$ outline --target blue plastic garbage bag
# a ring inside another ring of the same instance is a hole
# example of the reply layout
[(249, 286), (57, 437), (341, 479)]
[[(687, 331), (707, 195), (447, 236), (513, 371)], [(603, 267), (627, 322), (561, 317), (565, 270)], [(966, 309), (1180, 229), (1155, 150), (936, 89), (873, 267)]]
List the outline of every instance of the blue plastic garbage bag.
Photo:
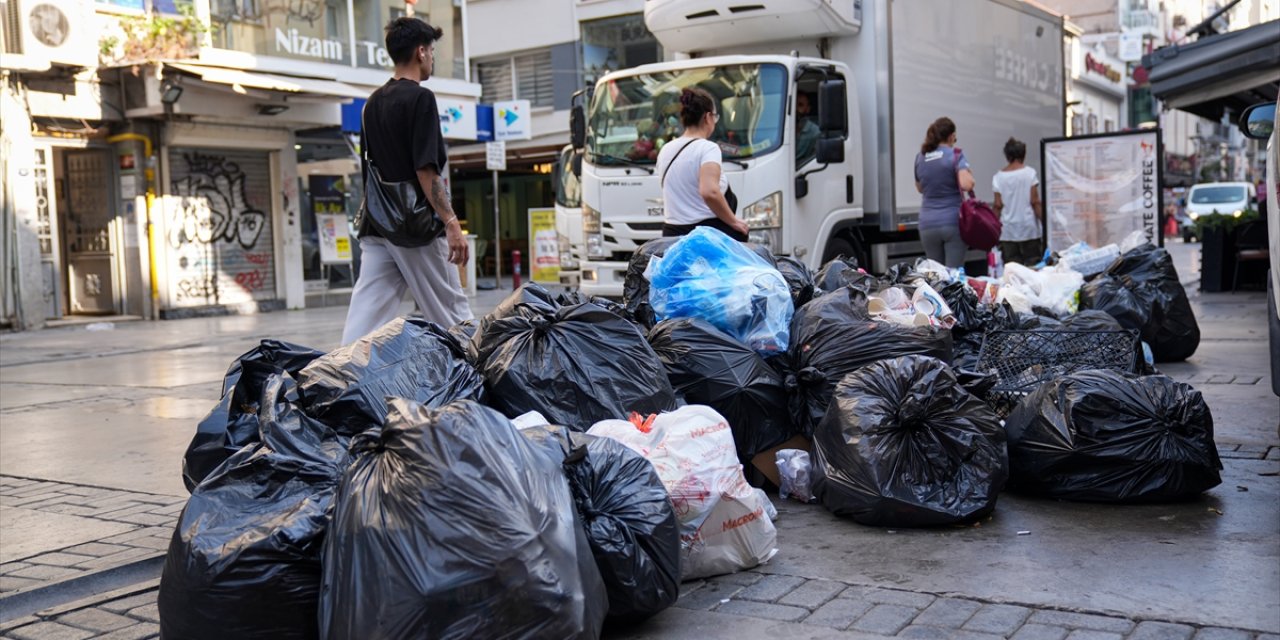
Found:
[(659, 321), (677, 318), (697, 318), (705, 321), (762, 354), (785, 353), (789, 340), (789, 326), (794, 309), (789, 286), (780, 272), (748, 247), (711, 228), (699, 227), (670, 247), (663, 256), (651, 259), (645, 275), (650, 282), (650, 303)]

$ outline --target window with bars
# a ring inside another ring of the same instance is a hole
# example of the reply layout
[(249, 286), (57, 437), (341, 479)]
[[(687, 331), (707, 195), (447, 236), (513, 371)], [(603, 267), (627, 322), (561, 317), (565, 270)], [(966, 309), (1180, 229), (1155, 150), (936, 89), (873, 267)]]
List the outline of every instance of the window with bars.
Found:
[(552, 59), (550, 49), (476, 64), (477, 78), (482, 87), (481, 102), (488, 103), (516, 99), (529, 100), (533, 107), (554, 106), (554, 97)]

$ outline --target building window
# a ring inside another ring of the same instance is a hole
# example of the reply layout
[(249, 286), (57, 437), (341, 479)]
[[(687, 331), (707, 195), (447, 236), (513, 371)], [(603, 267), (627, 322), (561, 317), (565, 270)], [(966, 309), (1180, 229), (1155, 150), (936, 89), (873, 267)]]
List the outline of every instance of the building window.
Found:
[(1080, 135), (1085, 133), (1083, 115), (1078, 113), (1071, 116), (1071, 126), (1070, 135)]
[(274, 56), (345, 65), (350, 65), (351, 48), (347, 26), (349, 22), (345, 2), (324, 3), (320, 2), (290, 3), (261, 2), (257, 0), (213, 0), (210, 4), (211, 21), (214, 28), (211, 35), (214, 47), (262, 55)]
[(1086, 133), (1091, 134), (1098, 132), (1098, 118), (1096, 114), (1090, 114), (1087, 118)]
[[(458, 2), (433, 1), (416, 3), (414, 16), (443, 30), (444, 34), (441, 40), (435, 43), (435, 52), (433, 76), (443, 78), (463, 78), (465, 74), (465, 60), (463, 54), (463, 33), (462, 12)], [(354, 3), (357, 58), (358, 66), (369, 68), (389, 68), (393, 65), (384, 47), (385, 39), (385, 27), (391, 20), (406, 15), (404, 0), (362, 0)]]
[(554, 106), (553, 73), (550, 49), (496, 60), (482, 62), (476, 64), (477, 80), (482, 86), (481, 101), (485, 103), (517, 99), (530, 101), (532, 107)]
[(585, 73), (584, 79), (589, 84), (593, 84), (602, 76), (612, 71), (660, 61), (662, 57), (661, 47), (654, 36), (646, 29), (642, 13), (625, 16), (582, 22), (583, 61)]

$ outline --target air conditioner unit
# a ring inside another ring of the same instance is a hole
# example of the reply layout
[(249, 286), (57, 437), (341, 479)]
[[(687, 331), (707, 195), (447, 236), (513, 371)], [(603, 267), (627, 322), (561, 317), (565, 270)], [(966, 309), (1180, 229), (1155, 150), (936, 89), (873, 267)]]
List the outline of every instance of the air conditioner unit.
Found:
[(101, 23), (90, 0), (4, 0), (3, 15), (3, 67), (42, 70), (54, 66), (77, 67), (97, 66)]

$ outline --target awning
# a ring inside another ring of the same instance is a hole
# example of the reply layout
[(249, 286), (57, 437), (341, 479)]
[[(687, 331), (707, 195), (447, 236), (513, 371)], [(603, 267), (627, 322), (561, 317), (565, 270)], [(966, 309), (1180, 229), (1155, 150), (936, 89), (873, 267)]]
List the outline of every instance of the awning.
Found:
[(327, 79), (298, 77), (192, 64), (169, 62), (166, 66), (195, 75), (205, 81), (235, 87), (261, 89), (288, 93), (305, 94), (346, 98), (368, 98), (369, 92), (335, 80)]
[(1280, 19), (1236, 31), (1201, 38), (1193, 43), (1163, 47), (1143, 57), (1142, 64), (1148, 71), (1153, 95), (1168, 106), (1218, 121), (1227, 109), (1237, 114), (1255, 103), (1276, 100), (1280, 85)]

